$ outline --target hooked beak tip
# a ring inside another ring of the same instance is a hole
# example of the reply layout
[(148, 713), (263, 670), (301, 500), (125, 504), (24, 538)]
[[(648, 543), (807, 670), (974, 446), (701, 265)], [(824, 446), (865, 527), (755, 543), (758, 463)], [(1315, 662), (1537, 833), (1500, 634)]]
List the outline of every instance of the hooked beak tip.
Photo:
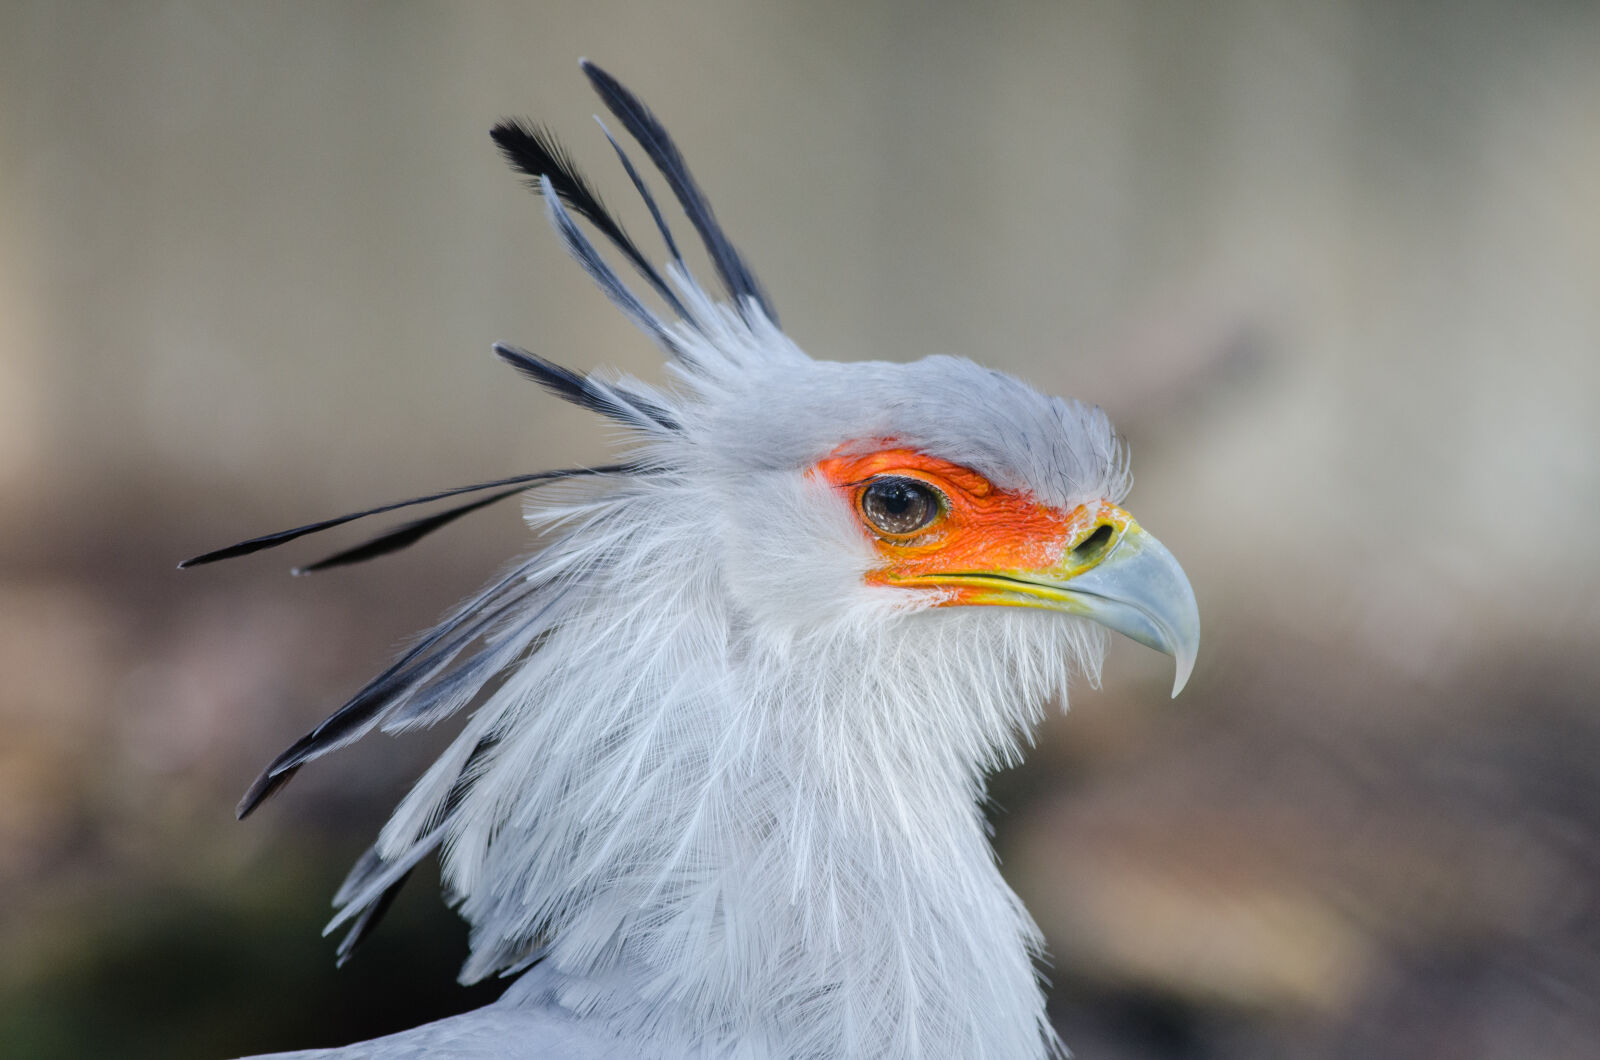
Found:
[(1175, 557), (1157, 540), (1130, 521), (1118, 541), (1095, 567), (1057, 583), (1070, 600), (1068, 608), (1110, 629), (1172, 657), (1176, 666), (1172, 695), (1175, 699), (1188, 683), (1196, 661), (1200, 636), (1200, 619), (1193, 591)]
[(1187, 655), (1175, 657), (1176, 667), (1175, 678), (1171, 698), (1176, 699), (1188, 682), (1194, 668), (1195, 657), (1192, 653)]

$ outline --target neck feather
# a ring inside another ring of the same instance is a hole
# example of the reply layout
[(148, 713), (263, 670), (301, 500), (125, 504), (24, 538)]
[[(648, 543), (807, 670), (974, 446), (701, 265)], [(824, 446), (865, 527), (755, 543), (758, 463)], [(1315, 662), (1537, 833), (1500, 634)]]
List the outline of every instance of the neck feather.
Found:
[(587, 510), (566, 537), (530, 563), (529, 576), (553, 581), (545, 616), (505, 632), (530, 652), (386, 828), (379, 852), (397, 859), (443, 817), (446, 884), (474, 929), (467, 981), (543, 956), (519, 994), (605, 1017), (610, 1025), (710, 1053), (746, 1048), (788, 1056), (1043, 1056), (1054, 1046), (1034, 968), (1041, 940), (1025, 911), (998, 873), (979, 811), (984, 769), (1013, 756), (1044, 700), (1064, 691), (1065, 661), (1084, 652), (1081, 630), (1025, 611), (1000, 616), (963, 608), (888, 615), (870, 636), (848, 623), (818, 632), (771, 634), (733, 602), (714, 566), (689, 560), (699, 512), (681, 511), (683, 533), (671, 533), (671, 506), (654, 505), (647, 520), (616, 503)]

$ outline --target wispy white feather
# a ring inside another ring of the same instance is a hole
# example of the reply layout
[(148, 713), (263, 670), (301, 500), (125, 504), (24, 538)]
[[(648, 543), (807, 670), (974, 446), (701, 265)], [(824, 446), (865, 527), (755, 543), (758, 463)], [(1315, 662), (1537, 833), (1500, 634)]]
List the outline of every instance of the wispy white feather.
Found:
[[(535, 1009), (642, 1055), (798, 1057), (1038, 1057), (1056, 1048), (1038, 984), (1039, 933), (998, 872), (980, 812), (986, 771), (1018, 760), (1047, 701), (1065, 702), (1070, 671), (1097, 680), (1105, 635), (1077, 618), (1019, 608), (938, 608), (940, 593), (874, 585), (865, 577), (878, 561), (847, 500), (810, 471), (826, 455), (890, 443), (948, 460), (1062, 509), (1127, 492), (1127, 456), (1101, 410), (1040, 394), (1019, 380), (949, 356), (904, 364), (813, 361), (771, 322), (761, 293), (671, 149), (665, 160), (647, 138), (666, 135), (623, 89), (586, 66), (619, 118), (648, 144), (741, 301), (718, 303), (673, 258), (663, 270), (685, 315), (673, 323), (655, 316), (604, 263), (561, 202), (573, 196), (591, 221), (603, 210), (575, 175), (537, 179), (560, 237), (633, 320), (675, 354), (664, 389), (615, 375), (584, 385), (622, 407), (627, 465), (639, 473), (570, 481), (543, 494), (526, 512), (542, 546), (451, 621), (465, 639), (426, 664), (354, 733), (426, 726), (481, 699), (463, 730), (405, 798), (340, 893), (332, 929), (359, 917), (424, 855), (442, 849), (444, 887), (472, 929), (464, 981), (527, 970), (484, 1021)], [(571, 390), (581, 379), (525, 359), (547, 385)], [(539, 140), (518, 157), (561, 158)]]
[[(746, 373), (774, 374), (750, 332), (697, 361), (705, 374), (655, 395), (686, 427), (677, 437), (648, 439), (632, 457), (658, 471), (632, 479), (568, 487), (572, 497), (528, 514), (550, 543), (519, 572), (538, 591), (523, 605), (537, 620), (509, 620), (507, 637), (484, 651), (524, 658), (398, 810), (377, 847), (385, 861), (400, 867), (431, 835), (467, 755), (486, 733), (498, 738), (444, 827), (444, 881), (474, 929), (465, 981), (495, 973), (541, 947), (548, 967), (585, 984), (626, 968), (637, 992), (582, 991), (581, 1008), (610, 1025), (717, 1052), (760, 1030), (792, 1055), (911, 1055), (931, 1041), (943, 1055), (1036, 1056), (1050, 1039), (1032, 963), (1038, 935), (996, 870), (978, 811), (984, 771), (1015, 760), (1045, 701), (1063, 697), (1072, 661), (1092, 671), (1102, 649), (1098, 630), (1062, 616), (1007, 609), (932, 609), (936, 598), (866, 584), (873, 561), (848, 505), (805, 470), (852, 433), (847, 420), (806, 432), (825, 440), (779, 460), (771, 435), (742, 445), (773, 454), (753, 468), (729, 470), (732, 414), (714, 404), (750, 394)], [(977, 452), (941, 450), (912, 409), (905, 425), (884, 428), (933, 454), (977, 463)], [(347, 900), (343, 917), (382, 891), (383, 876)], [(969, 368), (944, 359), (950, 393), (960, 389)], [(1104, 495), (1108, 482), (1085, 474), (1082, 497)], [(797, 378), (814, 366), (774, 350)], [(1083, 416), (1080, 439), (1104, 420)], [(822, 366), (824, 381), (854, 366)], [(729, 332), (744, 321), (718, 309)], [(1046, 417), (1062, 406), (1037, 402)]]

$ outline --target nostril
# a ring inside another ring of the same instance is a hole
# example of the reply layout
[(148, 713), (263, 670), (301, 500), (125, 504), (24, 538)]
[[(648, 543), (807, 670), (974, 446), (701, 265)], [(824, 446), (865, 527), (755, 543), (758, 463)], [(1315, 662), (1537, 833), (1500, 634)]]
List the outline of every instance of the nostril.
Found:
[(1077, 564), (1086, 564), (1095, 562), (1102, 558), (1109, 547), (1115, 535), (1113, 527), (1108, 523), (1099, 526), (1086, 538), (1071, 549), (1072, 560)]

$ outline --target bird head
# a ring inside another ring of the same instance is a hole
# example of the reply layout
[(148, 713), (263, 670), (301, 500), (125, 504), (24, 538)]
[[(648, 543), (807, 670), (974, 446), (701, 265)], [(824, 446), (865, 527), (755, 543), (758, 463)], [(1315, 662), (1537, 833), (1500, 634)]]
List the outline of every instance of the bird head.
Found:
[[(663, 126), (639, 100), (595, 65), (583, 67), (610, 113), (644, 149), (699, 237), (727, 295), (717, 299), (694, 279), (648, 186), (619, 143), (610, 141), (667, 249), (665, 267), (655, 266), (545, 131), (518, 121), (496, 126), (493, 139), (542, 199), (557, 236), (613, 303), (668, 354), (668, 383), (658, 387), (609, 373), (581, 374), (504, 343), (497, 355), (543, 387), (622, 426), (627, 451), (618, 463), (513, 476), (300, 526), (198, 556), (187, 565), (244, 555), (379, 512), (469, 493), (478, 497), (402, 525), (300, 570), (311, 571), (388, 554), (493, 501), (558, 481), (577, 486), (563, 503), (529, 506), (529, 520), (546, 531), (538, 550), (445, 619), (269, 766), (239, 804), (243, 817), (308, 763), (373, 731), (421, 728), (476, 703), (453, 744), (421, 777), (336, 897), (347, 957), (421, 858), (443, 847), (445, 884), (474, 928), (468, 981), (545, 957), (566, 976), (596, 975), (630, 961), (685, 1006), (714, 1023), (749, 1002), (752, 981), (767, 975), (778, 1022), (808, 1021), (819, 1042), (897, 989), (841, 991), (840, 983), (966, 982), (968, 1014), (922, 1005), (920, 1018), (949, 1022), (950, 1042), (1016, 1033), (1037, 1046), (1044, 1020), (1033, 981), (1031, 924), (997, 876), (975, 812), (984, 768), (1005, 757), (1074, 663), (1094, 674), (1109, 630), (1175, 656), (1175, 696), (1193, 667), (1200, 626), (1194, 596), (1176, 559), (1122, 507), (1130, 482), (1127, 453), (1104, 412), (954, 356), (907, 362), (842, 363), (810, 358), (781, 330), (772, 303), (722, 229)], [(625, 285), (611, 259), (631, 265), (649, 291)], [(609, 258), (594, 245), (580, 220), (612, 246)], [(972, 914), (983, 929), (950, 931)], [(898, 1009), (880, 1027), (904, 1026)]]
[[(1025, 609), (1039, 614), (1021, 621), (1093, 622), (1176, 658), (1175, 696), (1191, 672), (1200, 631), (1196, 603), (1186, 578), (1171, 553), (1119, 505), (1130, 486), (1126, 449), (1100, 408), (1043, 395), (1022, 381), (958, 357), (934, 356), (910, 364), (813, 362), (784, 342), (782, 356), (724, 366), (727, 383), (693, 388), (702, 401), (683, 417), (685, 430), (710, 457), (705, 480), (718, 483), (727, 584), (745, 613), (780, 637), (837, 626), (867, 637), (887, 628), (915, 637), (919, 628), (911, 616), (938, 609)], [(1018, 616), (973, 615), (970, 621), (996, 624)]]

